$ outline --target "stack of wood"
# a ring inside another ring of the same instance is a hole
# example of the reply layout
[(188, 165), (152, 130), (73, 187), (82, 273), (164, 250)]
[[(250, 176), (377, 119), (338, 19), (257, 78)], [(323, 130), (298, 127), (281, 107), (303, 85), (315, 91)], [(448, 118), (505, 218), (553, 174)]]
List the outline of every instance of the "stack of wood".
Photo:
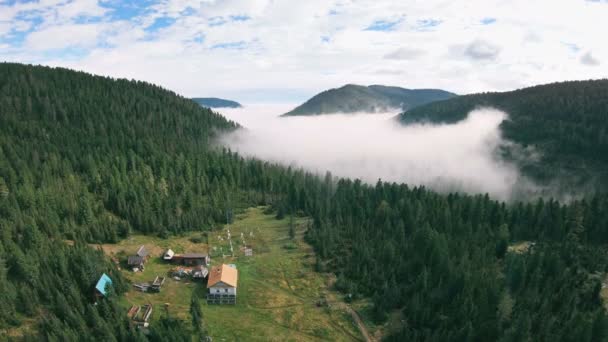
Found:
[(137, 283), (133, 284), (133, 287), (142, 292), (146, 292), (151, 291), (156, 292), (160, 292), (161, 288), (164, 283), (166, 278), (160, 276), (156, 276), (156, 277), (152, 282), (142, 283)]

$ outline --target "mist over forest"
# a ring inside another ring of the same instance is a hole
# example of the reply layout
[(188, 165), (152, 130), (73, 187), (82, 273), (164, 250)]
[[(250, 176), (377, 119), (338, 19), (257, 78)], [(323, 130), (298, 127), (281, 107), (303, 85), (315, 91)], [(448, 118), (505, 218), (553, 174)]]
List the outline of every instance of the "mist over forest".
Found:
[(400, 125), (394, 118), (396, 112), (382, 113), (337, 114), (308, 117), (277, 117), (287, 110), (288, 106), (254, 105), (236, 109), (221, 109), (220, 113), (245, 127), (221, 137), (221, 143), (244, 155), (300, 167), (322, 174), (329, 171), (335, 176), (357, 178), (372, 184), (379, 180), (402, 183), (414, 186), (423, 185), (442, 192), (458, 191), (472, 193), (487, 193), (496, 199), (510, 200), (515, 192), (520, 192), (524, 183), (528, 192), (533, 192), (535, 188), (518, 170), (515, 164), (501, 159), (498, 154), (499, 148), (511, 143), (501, 137), (499, 124), (509, 117), (507, 113), (490, 108), (477, 109), (469, 113), (467, 120), (454, 124), (418, 124), (406, 126)]

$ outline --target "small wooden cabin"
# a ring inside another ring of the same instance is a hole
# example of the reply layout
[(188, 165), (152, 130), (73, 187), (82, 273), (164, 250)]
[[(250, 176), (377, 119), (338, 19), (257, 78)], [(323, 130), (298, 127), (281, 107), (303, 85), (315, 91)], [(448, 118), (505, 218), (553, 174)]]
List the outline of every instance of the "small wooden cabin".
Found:
[(129, 266), (135, 270), (136, 269), (142, 270), (144, 269), (144, 265), (147, 261), (149, 257), (148, 251), (146, 249), (144, 245), (143, 245), (138, 248), (137, 252), (133, 255), (129, 256), (127, 262)]
[(171, 259), (173, 263), (182, 264), (188, 266), (198, 266), (202, 265), (204, 266), (208, 266), (210, 262), (210, 258), (208, 254), (200, 253), (187, 253), (183, 254), (175, 254)]

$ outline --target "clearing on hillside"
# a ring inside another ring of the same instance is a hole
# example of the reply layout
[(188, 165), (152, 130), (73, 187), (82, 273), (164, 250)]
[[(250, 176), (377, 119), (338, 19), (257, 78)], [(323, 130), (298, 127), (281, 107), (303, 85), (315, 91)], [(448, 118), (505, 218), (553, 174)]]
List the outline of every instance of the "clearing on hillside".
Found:
[[(124, 274), (135, 283), (150, 281), (157, 276), (165, 276), (174, 265), (161, 260), (161, 255), (168, 247), (178, 252), (208, 252), (211, 256), (211, 264), (235, 264), (238, 270), (238, 291), (236, 305), (208, 305), (201, 299), (205, 325), (209, 335), (216, 341), (246, 340), (251, 341), (311, 341), (315, 340), (354, 341), (363, 339), (349, 312), (332, 298), (339, 298), (329, 287), (331, 275), (314, 272), (315, 255), (311, 247), (302, 240), (308, 221), (302, 218), (295, 219), (296, 234), (293, 240), (289, 238), (289, 218), (277, 220), (271, 215), (264, 214), (264, 207), (249, 209), (237, 217), (234, 223), (225, 226), (220, 230), (208, 233), (208, 237), (202, 240), (200, 231), (186, 236), (163, 239), (155, 237), (137, 235), (114, 245), (103, 245), (104, 251), (110, 255), (123, 257), (133, 252), (143, 243), (152, 255), (143, 272), (134, 273), (127, 269), (123, 269)], [(144, 293), (132, 288), (123, 299), (125, 311), (133, 305), (152, 304), (154, 309), (151, 320), (153, 324), (167, 309), (172, 316), (190, 321), (189, 306), (192, 292), (196, 291), (200, 298), (204, 298), (207, 292), (205, 283), (187, 278), (178, 281), (168, 277), (159, 293)], [(230, 247), (232, 241), (232, 253)]]

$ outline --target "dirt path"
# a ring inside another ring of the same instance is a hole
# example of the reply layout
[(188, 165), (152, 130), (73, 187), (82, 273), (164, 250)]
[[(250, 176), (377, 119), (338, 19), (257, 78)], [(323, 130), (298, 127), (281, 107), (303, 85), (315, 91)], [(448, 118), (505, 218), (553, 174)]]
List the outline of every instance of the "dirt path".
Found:
[(358, 313), (347, 304), (345, 304), (345, 308), (351, 315), (353, 319), (357, 325), (361, 333), (364, 337), (367, 342), (375, 342), (375, 339), (370, 335), (365, 326)]
[(337, 299), (333, 293), (329, 293), (328, 296), (328, 302), (332, 304), (332, 305), (336, 305), (350, 314), (353, 320), (356, 324), (361, 334), (366, 342), (376, 342), (376, 340), (368, 331), (364, 323), (358, 313), (348, 304), (344, 302)]

